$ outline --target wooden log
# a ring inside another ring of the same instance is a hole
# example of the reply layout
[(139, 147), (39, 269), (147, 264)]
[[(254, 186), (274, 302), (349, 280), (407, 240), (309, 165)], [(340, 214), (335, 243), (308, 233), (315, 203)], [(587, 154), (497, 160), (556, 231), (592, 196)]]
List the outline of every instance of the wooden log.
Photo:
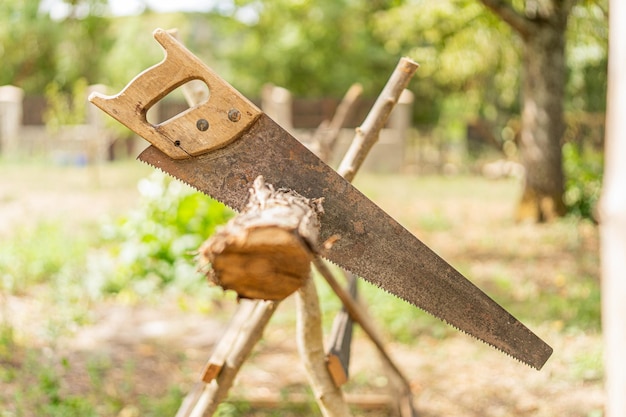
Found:
[(291, 190), (281, 189), (275, 190), (272, 185), (265, 184), (263, 177), (259, 176), (254, 182), (248, 204), (242, 212), (216, 231), (200, 248), (200, 266), (205, 267), (210, 281), (228, 290), (234, 290), (240, 298), (272, 300), (282, 300), (302, 286), (309, 276), (312, 254), (311, 249), (317, 246), (320, 223), (319, 218), (323, 211), (320, 199), (308, 199)]

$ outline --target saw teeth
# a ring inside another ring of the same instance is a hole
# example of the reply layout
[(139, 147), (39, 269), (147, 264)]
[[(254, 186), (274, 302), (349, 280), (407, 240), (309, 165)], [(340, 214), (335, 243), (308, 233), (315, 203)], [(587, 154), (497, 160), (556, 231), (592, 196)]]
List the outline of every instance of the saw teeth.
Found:
[[(541, 368), (534, 365), (510, 353), (505, 351), (489, 342), (479, 338), (453, 325), (446, 320), (435, 315), (419, 306), (415, 305), (388, 291), (383, 287), (375, 283), (373, 283), (368, 280), (364, 279), (367, 282), (385, 293), (390, 295), (397, 299), (410, 304), (411, 306), (415, 307), (433, 317), (441, 321), (452, 328), (473, 339), (481, 342), (514, 359), (518, 362), (540, 371)], [(324, 256), (325, 260), (337, 267), (357, 276), (354, 272), (342, 267)], [(358, 277), (362, 279), (364, 278)]]
[[(444, 319), (437, 316), (429, 311), (406, 300), (388, 291), (383, 287), (366, 279), (364, 280), (388, 294), (421, 310), (433, 317), (440, 320), (454, 329), (499, 351), (519, 362), (538, 370), (542, 369), (510, 353), (505, 351), (489, 342), (482, 339), (455, 326)], [(191, 184), (174, 176), (149, 162), (137, 157), (140, 161), (166, 174), (172, 178), (183, 183), (201, 193), (204, 194), (226, 206), (235, 212), (238, 212), (238, 210), (216, 198), (198, 189)], [(363, 279), (357, 274), (352, 271), (337, 264), (328, 258), (323, 256), (324, 259), (333, 265)]]
[(197, 189), (196, 187), (189, 183), (177, 177), (173, 176), (169, 173), (161, 168), (154, 165), (153, 164), (138, 157), (137, 159), (143, 163), (167, 175), (171, 178), (184, 184), (196, 191), (207, 196), (234, 211), (235, 213), (240, 211), (230, 205), (202, 191)]

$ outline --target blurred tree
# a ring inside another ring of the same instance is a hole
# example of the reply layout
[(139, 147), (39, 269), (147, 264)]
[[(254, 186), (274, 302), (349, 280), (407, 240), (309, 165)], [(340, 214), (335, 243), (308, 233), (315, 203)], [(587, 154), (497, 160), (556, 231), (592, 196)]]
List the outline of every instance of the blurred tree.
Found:
[(163, 60), (163, 51), (153, 38), (152, 33), (156, 28), (170, 29), (179, 27), (185, 36), (189, 25), (190, 17), (182, 13), (156, 14), (148, 10), (137, 16), (125, 16), (111, 19), (111, 31), (114, 35), (115, 41), (101, 61), (102, 67), (99, 82), (110, 86), (113, 92), (118, 92), (137, 74)]
[(568, 20), (567, 51), (568, 81), (566, 95), (566, 111), (571, 112), (579, 112), (604, 113), (606, 106), (607, 77), (608, 37), (608, 0), (596, 0), (594, 1), (582, 1), (573, 8)]
[(0, 71), (0, 85), (11, 84), (19, 86), (28, 92), (43, 91), (55, 66), (55, 46), (60, 35), (57, 24), (48, 15), (41, 12), (39, 6), (40, 0), (5, 0), (0, 3), (0, 56), (0, 62), (2, 62), (2, 71)]
[(217, 12), (225, 16), (230, 16), (235, 24), (229, 49), (222, 49), (220, 56), (229, 60), (232, 84), (248, 93), (258, 94), (262, 85), (267, 82), (282, 86), (301, 96), (331, 95), (339, 97), (356, 81), (363, 83), (366, 92), (377, 94), (396, 63), (396, 58), (385, 51), (379, 39), (373, 35), (373, 25), (375, 13), (390, 6), (394, 1), (340, 0), (321, 0), (317, 1), (281, 0), (259, 2), (255, 0), (238, 0), (232, 8), (225, 7)]
[(63, 89), (69, 91), (77, 80), (84, 77), (90, 82), (95, 82), (100, 78), (101, 60), (114, 41), (108, 31), (109, 21), (105, 16), (107, 8), (107, 0), (67, 0), (57, 3), (61, 12), (52, 19), (50, 12), (41, 6), (45, 3), (41, 0), (3, 0), (0, 4), (0, 60), (4, 69), (0, 73), (0, 84), (13, 84), (22, 88), (28, 93), (41, 93), (50, 82), (55, 81)]
[(561, 142), (565, 130), (564, 111), (564, 103), (567, 68), (566, 63), (566, 33), (568, 18), (576, 0), (527, 0), (520, 2), (501, 0), (480, 0), (484, 4), (517, 32), (523, 43), (522, 87), (523, 103), (520, 138), (520, 155), (526, 172), (524, 190), (518, 209), (518, 219), (527, 220), (542, 221), (565, 215), (566, 209), (563, 199), (564, 189), (564, 178), (562, 161)]
[(418, 109), (418, 123), (435, 123), (458, 119), (461, 123), (478, 115), (494, 124), (505, 125), (511, 115), (519, 111), (519, 61), (517, 40), (512, 37), (510, 28), (494, 15), (485, 12), (483, 7), (474, 0), (445, 0), (434, 2), (423, 0), (412, 0), (403, 2), (395, 7), (375, 13), (375, 35), (382, 40), (386, 52), (395, 56), (403, 54), (410, 56), (421, 64), (412, 88), (419, 102), (428, 103)]
[(103, 64), (104, 57), (113, 44), (114, 39), (110, 31), (110, 20), (107, 16), (108, 6), (108, 0), (62, 0), (66, 12), (56, 21), (60, 35), (55, 50), (56, 60), (54, 80), (60, 84), (62, 88), (69, 91), (79, 79), (84, 78), (90, 83), (98, 82), (106, 68)]
[[(416, 93), (420, 101), (434, 104), (421, 115), (423, 120), (449, 124), (450, 120), (470, 120), (477, 116), (495, 126), (494, 135), (499, 138), (501, 130), (522, 112), (524, 141), (521, 145), (521, 156), (529, 171), (527, 186), (520, 213), (539, 220), (563, 214), (563, 174), (561, 164), (561, 144), (564, 127), (563, 112), (565, 105), (569, 111), (603, 112), (605, 98), (607, 27), (606, 0), (588, 1), (556, 1), (553, 7), (549, 1), (522, 1), (486, 0), (482, 2), (491, 9), (481, 8), (481, 2), (473, 0), (444, 0), (437, 2), (421, 0), (406, 0), (395, 7), (377, 14), (376, 29), (388, 52), (408, 54), (423, 65), (417, 73)], [(511, 128), (506, 133), (512, 137)]]

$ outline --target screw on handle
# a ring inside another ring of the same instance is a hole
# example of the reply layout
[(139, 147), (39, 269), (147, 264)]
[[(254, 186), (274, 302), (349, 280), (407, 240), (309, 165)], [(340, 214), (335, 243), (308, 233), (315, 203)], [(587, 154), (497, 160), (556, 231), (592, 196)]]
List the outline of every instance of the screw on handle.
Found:
[[(182, 159), (199, 155), (224, 146), (239, 137), (262, 113), (259, 109), (197, 58), (172, 36), (162, 29), (155, 29), (153, 36), (164, 50), (165, 56), (161, 62), (137, 75), (121, 92), (113, 96), (107, 96), (97, 93), (90, 95), (89, 100), (108, 114), (148, 141), (163, 152), (174, 159)], [(210, 92), (210, 99), (199, 104), (160, 124), (154, 125), (145, 120), (147, 111), (167, 95), (182, 85), (196, 79), (206, 82)]]

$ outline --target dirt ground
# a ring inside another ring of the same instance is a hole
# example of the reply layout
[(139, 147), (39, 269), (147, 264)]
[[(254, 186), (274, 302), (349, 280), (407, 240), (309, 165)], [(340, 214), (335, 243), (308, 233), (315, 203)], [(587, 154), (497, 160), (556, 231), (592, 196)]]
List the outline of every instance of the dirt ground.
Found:
[[(602, 415), (603, 397), (601, 365), (601, 334), (567, 327), (559, 317), (528, 325), (554, 348), (555, 354), (539, 372), (461, 333), (423, 334), (409, 345), (387, 339), (389, 351), (410, 380), (419, 416), (484, 417), (517, 416), (547, 416), (597, 417)], [(491, 275), (500, 268), (512, 281), (511, 290), (520, 301), (538, 297), (542, 288), (558, 288), (563, 277), (583, 273), (598, 275), (597, 230), (590, 224), (567, 226), (571, 232), (563, 233), (560, 226), (515, 225), (510, 218), (518, 185), (512, 181), (498, 184), (479, 179), (480, 188), (504, 190), (505, 195), (491, 197), (466, 189), (464, 181), (441, 191), (441, 181), (393, 181), (392, 176), (380, 179), (368, 176), (359, 184), (371, 197), (445, 257), (471, 276)], [(159, 303), (102, 302), (89, 312), (90, 322), (52, 346), (38, 346), (69, 358), (71, 369), (63, 371), (67, 389), (78, 394), (93, 384), (88, 371), (98, 357), (107, 364), (103, 392), (123, 398), (163, 395), (175, 384), (185, 393), (193, 386), (236, 305), (230, 297), (206, 313), (193, 308), (181, 308), (181, 299), (164, 293)], [(11, 165), (0, 181), (0, 238), (10, 236), (15, 229), (46, 219), (60, 219), (76, 229), (124, 212), (137, 203), (136, 180), (151, 171), (148, 167), (106, 166), (97, 171), (86, 168), (41, 166), (24, 171)], [(242, 370), (232, 391), (233, 398), (252, 400), (273, 395), (282, 398), (301, 393), (310, 396), (296, 346), (292, 299), (286, 300), (266, 330), (264, 338)], [(372, 344), (357, 330), (352, 356), (351, 379), (345, 390), (352, 395), (389, 395), (387, 382)], [(38, 317), (49, 314), (35, 297), (10, 296), (4, 299), (13, 323), (32, 336), (32, 344), (37, 345)], [(137, 416), (132, 406), (118, 415)], [(247, 415), (257, 415), (253, 404)], [(488, 290), (492, 282), (480, 282)], [(118, 383), (130, 379), (133, 386)], [(534, 282), (521, 282), (531, 275)], [(406, 184), (413, 187), (407, 196)], [(355, 415), (365, 412), (356, 407)]]

